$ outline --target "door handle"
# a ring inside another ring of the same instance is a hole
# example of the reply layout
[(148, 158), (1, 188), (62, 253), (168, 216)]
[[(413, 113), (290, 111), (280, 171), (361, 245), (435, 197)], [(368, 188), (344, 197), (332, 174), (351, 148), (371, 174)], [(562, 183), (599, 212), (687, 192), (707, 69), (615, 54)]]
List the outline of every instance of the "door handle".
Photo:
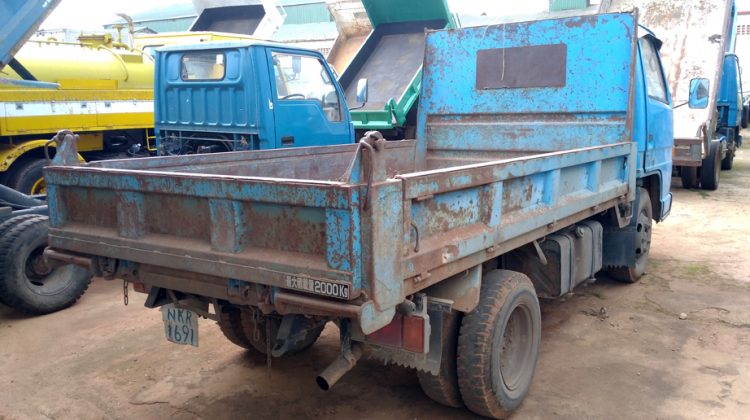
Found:
[(282, 136), (281, 138), (281, 142), (282, 146), (293, 146), (294, 144), (295, 139), (294, 136)]

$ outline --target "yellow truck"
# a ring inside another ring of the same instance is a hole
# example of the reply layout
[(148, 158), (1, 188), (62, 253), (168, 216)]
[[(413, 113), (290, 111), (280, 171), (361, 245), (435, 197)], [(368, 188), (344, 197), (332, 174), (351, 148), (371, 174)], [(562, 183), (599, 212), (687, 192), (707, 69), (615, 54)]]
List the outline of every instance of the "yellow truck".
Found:
[[(144, 152), (149, 148), (153, 124), (153, 61), (150, 56), (115, 41), (108, 35), (96, 36), (82, 36), (78, 43), (55, 41), (29, 41), (15, 56), (15, 62), (3, 69), (4, 80), (0, 85), (0, 182), (27, 194), (41, 194), (45, 192), (42, 169), (46, 164), (44, 145), (62, 126), (81, 132), (80, 150), (81, 159), (93, 160)], [(30, 84), (26, 81), (48, 82)]]
[[(153, 140), (153, 60), (150, 55), (153, 49), (166, 45), (226, 40), (253, 39), (246, 35), (206, 32), (181, 32), (139, 36), (132, 47), (116, 41), (109, 35), (82, 35), (77, 43), (52, 40), (30, 40), (15, 56), (16, 64), (3, 69), (3, 81), (0, 85), (0, 183), (28, 194), (41, 194), (45, 192), (42, 170), (46, 163), (44, 145), (63, 126), (80, 134), (79, 149), (81, 160), (98, 160), (131, 156), (144, 156), (155, 151)], [(47, 84), (26, 84), (29, 77)]]

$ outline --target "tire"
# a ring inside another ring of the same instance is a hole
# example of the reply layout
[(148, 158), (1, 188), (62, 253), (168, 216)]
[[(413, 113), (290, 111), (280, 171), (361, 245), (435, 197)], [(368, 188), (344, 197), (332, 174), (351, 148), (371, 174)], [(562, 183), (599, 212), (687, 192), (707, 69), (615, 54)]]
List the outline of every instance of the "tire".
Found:
[(639, 194), (637, 216), (632, 219), (630, 227), (634, 227), (637, 234), (635, 246), (635, 256), (636, 262), (634, 267), (617, 267), (608, 269), (608, 273), (616, 280), (626, 283), (635, 283), (645, 274), (649, 256), (652, 232), (653, 214), (652, 205), (648, 191), (643, 188), (639, 188)]
[(462, 316), (461, 312), (456, 311), (452, 311), (443, 315), (442, 343), (441, 362), (440, 370), (437, 375), (430, 373), (421, 371), (417, 371), (419, 382), (424, 393), (434, 401), (443, 405), (456, 408), (464, 406), (459, 389), (456, 364), (457, 360), (458, 333), (460, 329)]
[(36, 218), (44, 218), (45, 216), (34, 214), (26, 214), (24, 215), (16, 216), (6, 220), (0, 224), (0, 238), (3, 238), (8, 230), (20, 223), (24, 221)]
[(731, 170), (733, 166), (734, 153), (729, 151), (728, 151), (726, 156), (725, 158), (721, 160), (721, 169), (724, 170)]
[(733, 129), (725, 129), (724, 134), (726, 138), (727, 143), (727, 149), (726, 154), (721, 161), (721, 170), (731, 170), (733, 166), (733, 161), (737, 145), (739, 142), (739, 133), (741, 129), (740, 127), (736, 127)]
[(33, 195), (46, 193), (46, 188), (44, 183), (43, 168), (49, 164), (44, 158), (28, 158), (18, 163), (18, 167), (14, 168), (14, 172), (8, 177), (7, 184), (9, 187), (26, 194)]
[(239, 308), (232, 306), (222, 306), (217, 323), (221, 331), (228, 340), (239, 346), (249, 350), (254, 350), (254, 348), (247, 337), (246, 337), (242, 326), (241, 311)]
[[(6, 220), (0, 224), (0, 239), (5, 237), (5, 235), (8, 230), (24, 221), (37, 218), (41, 218), (45, 216), (29, 214), (27, 215), (23, 215), (12, 217)], [(0, 294), (0, 303), (10, 306), (10, 303), (5, 301), (2, 294)], [(2, 249), (0, 249), (0, 254), (4, 253)]]
[(697, 167), (681, 166), (680, 169), (680, 175), (682, 182), (683, 188), (688, 189), (695, 189), (699, 187), (698, 172)]
[(741, 123), (741, 128), (748, 128), (748, 124), (750, 115), (750, 107), (746, 106), (743, 106), (742, 110)]
[(503, 418), (507, 416), (520, 405), (527, 394), (531, 384), (538, 359), (541, 337), (541, 316), (538, 300), (532, 283), (526, 275), (508, 270), (493, 270), (484, 275), (481, 288), (480, 302), (472, 312), (464, 316), (459, 334), (457, 363), (458, 383), (464, 403), (472, 412), (486, 417)]
[(42, 253), (47, 244), (48, 224), (48, 217), (36, 217), (24, 220), (9, 228), (0, 239), (0, 300), (15, 309), (34, 315), (40, 315), (55, 312), (71, 306), (81, 297), (90, 284), (91, 274), (84, 268), (74, 265), (61, 266), (50, 269), (44, 261)]
[[(257, 309), (247, 308), (239, 308), (231, 306), (224, 306), (219, 316), (219, 326), (225, 337), (235, 344), (252, 352), (267, 355), (268, 349), (267, 328), (270, 328), (270, 334), (273, 339), (269, 348), (273, 349), (275, 342), (275, 338), (281, 325), (282, 318), (278, 316), (270, 316), (260, 315), (259, 319), (255, 319), (255, 313), (259, 313)], [(311, 328), (304, 340), (296, 343), (282, 357), (290, 356), (305, 351), (315, 343), (326, 325)]]
[(721, 155), (720, 151), (721, 147), (721, 143), (717, 141), (718, 142), (711, 142), (709, 154), (703, 162), (701, 169), (701, 188), (705, 190), (715, 190), (718, 188), (719, 184), (721, 161)]

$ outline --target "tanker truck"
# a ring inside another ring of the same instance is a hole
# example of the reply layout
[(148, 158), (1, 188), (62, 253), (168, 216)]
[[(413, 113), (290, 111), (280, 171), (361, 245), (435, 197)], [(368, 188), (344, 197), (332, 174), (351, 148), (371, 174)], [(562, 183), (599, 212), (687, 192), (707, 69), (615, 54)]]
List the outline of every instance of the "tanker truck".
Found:
[[(152, 50), (160, 46), (184, 43), (250, 39), (270, 36), (283, 22), (284, 17), (272, 0), (195, 0), (194, 4), (199, 13), (189, 32), (137, 36), (132, 47), (107, 34), (83, 36), (75, 43), (52, 40), (33, 40), (26, 42), (12, 42), (12, 37), (4, 35), (3, 43), (8, 43), (7, 57), (0, 63), (3, 73), (0, 85), (0, 183), (27, 194), (43, 194), (45, 190), (42, 169), (46, 163), (44, 145), (62, 127), (77, 131), (81, 158), (88, 161), (154, 154), (153, 117), (153, 67)], [(19, 7), (19, 10), (6, 10), (4, 16), (14, 19), (21, 11), (37, 6), (35, 1), (23, 6), (6, 5), (2, 7)], [(32, 29), (29, 36), (42, 22), (20, 21), (17, 26)], [(53, 10), (60, 1), (55, 1), (46, 5), (44, 10)], [(54, 156), (54, 144), (49, 153)]]
[(82, 159), (91, 160), (146, 154), (151, 147), (153, 120), (153, 59), (139, 51), (117, 42), (108, 35), (82, 36), (77, 43), (57, 41), (29, 41), (16, 53), (4, 71), (4, 78), (0, 88), (0, 183), (28, 194), (43, 194), (45, 190), (42, 169), (47, 163), (44, 154), (44, 145), (60, 127), (69, 127), (80, 133), (80, 151)]

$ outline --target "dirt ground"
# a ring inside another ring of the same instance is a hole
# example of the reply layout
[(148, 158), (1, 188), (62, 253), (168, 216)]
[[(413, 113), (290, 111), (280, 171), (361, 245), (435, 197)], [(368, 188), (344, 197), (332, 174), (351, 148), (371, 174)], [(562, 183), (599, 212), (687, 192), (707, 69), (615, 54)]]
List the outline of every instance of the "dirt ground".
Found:
[[(689, 418), (746, 419), (750, 417), (750, 269), (750, 214), (750, 150), (738, 155), (732, 172), (723, 172), (718, 192), (685, 191), (675, 181), (673, 211), (667, 221), (655, 227), (648, 275), (636, 285), (621, 285), (602, 276), (595, 284), (580, 288), (565, 300), (543, 303), (543, 331), (541, 356), (531, 392), (513, 419), (570, 418), (674, 419)], [(253, 357), (224, 339), (213, 321), (200, 320), (200, 348), (178, 346), (164, 341), (160, 312), (143, 308), (144, 295), (131, 293), (130, 306), (123, 306), (121, 282), (96, 281), (79, 303), (66, 311), (29, 319), (0, 306), (0, 419), (205, 418), (449, 419), (474, 417), (467, 411), (439, 406), (422, 394), (413, 371), (365, 359), (328, 393), (318, 390), (313, 379), (337, 354), (337, 329), (330, 325), (316, 345), (304, 355), (275, 361), (269, 371), (263, 358)]]

